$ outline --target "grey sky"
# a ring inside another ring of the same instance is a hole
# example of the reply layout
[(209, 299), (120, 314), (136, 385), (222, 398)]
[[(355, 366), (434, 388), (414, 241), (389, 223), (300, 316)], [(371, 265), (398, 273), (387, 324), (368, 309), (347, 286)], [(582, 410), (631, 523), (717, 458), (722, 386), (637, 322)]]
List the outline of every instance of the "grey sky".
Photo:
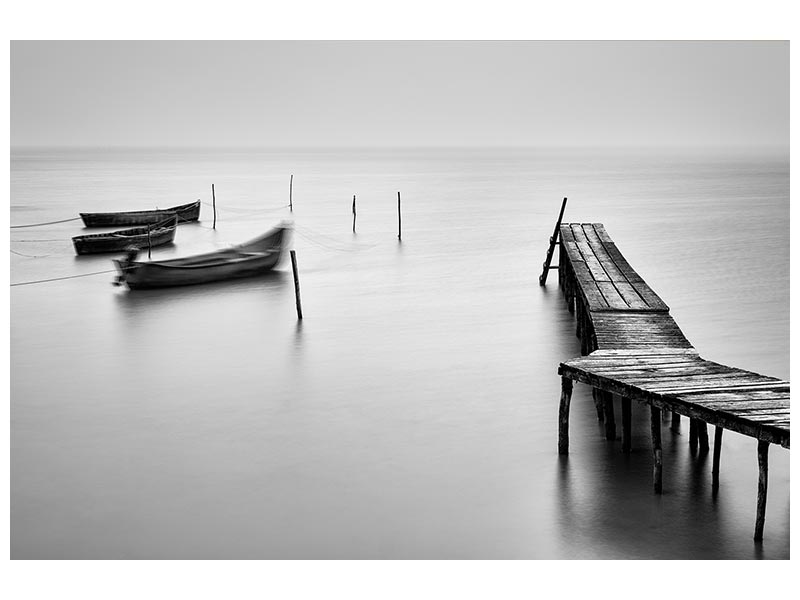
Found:
[(786, 42), (11, 42), (11, 145), (189, 146), (306, 146), (483, 145), (506, 146), (566, 145), (767, 145), (789, 147), (789, 46)]

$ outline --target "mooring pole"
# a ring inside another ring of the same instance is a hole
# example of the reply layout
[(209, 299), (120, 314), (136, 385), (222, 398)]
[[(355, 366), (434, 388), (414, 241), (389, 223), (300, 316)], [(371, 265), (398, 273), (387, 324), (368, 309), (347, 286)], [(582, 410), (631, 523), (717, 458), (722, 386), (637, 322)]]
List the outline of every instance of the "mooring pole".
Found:
[(290, 250), (291, 261), (292, 265), (293, 274), (296, 300), (296, 307), (297, 311), (298, 319), (302, 320), (303, 318), (300, 295), (299, 279), (296, 258), (295, 250)]
[(353, 233), (356, 233), (356, 197), (354, 194), (353, 199), (352, 209), (353, 219), (353, 225), (352, 227)]
[(402, 228), (401, 223), (401, 198), (400, 193), (398, 190), (397, 197), (398, 219), (398, 240), (401, 240), (401, 232)]
[(213, 223), (212, 228), (215, 229), (216, 221), (216, 210), (215, 195), (214, 184), (212, 184), (212, 197), (213, 219)]
[(290, 196), (289, 198), (290, 202), (289, 206), (290, 208), (290, 212), (293, 212), (292, 195), (293, 178), (293, 174), (291, 175), (290, 176)]
[(151, 246), (152, 248), (151, 239), (151, 224), (148, 223), (147, 228), (148, 248), (148, 259), (152, 258), (151, 257)]

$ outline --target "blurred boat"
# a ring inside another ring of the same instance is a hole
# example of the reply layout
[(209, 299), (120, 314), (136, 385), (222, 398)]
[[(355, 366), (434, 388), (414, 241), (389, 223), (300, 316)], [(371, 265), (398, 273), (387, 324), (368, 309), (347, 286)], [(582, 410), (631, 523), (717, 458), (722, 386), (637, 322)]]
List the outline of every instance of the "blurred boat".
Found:
[(78, 255), (112, 252), (121, 252), (134, 247), (141, 249), (158, 246), (170, 243), (174, 240), (178, 219), (177, 213), (172, 213), (169, 217), (158, 223), (146, 226), (104, 233), (82, 235), (73, 237), (72, 240), (75, 250)]
[(125, 283), (132, 289), (156, 288), (199, 284), (223, 280), (261, 275), (270, 271), (278, 264), (283, 252), (285, 239), (290, 228), (288, 224), (281, 225), (246, 243), (213, 252), (181, 258), (157, 261), (140, 262), (136, 260), (135, 252), (131, 252), (127, 258), (113, 261), (120, 274), (115, 282), (118, 285)]
[(165, 209), (98, 213), (79, 213), (86, 227), (110, 227), (123, 225), (138, 225), (155, 224), (169, 217), (172, 212), (177, 214), (179, 223), (198, 220), (200, 211), (200, 199), (194, 202)]

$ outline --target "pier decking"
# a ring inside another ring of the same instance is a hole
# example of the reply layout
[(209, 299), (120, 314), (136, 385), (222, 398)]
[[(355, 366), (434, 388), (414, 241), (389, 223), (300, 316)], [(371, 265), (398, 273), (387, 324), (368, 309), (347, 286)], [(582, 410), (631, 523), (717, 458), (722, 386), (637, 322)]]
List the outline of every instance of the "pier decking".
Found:
[[(559, 454), (569, 453), (568, 420), (573, 380), (592, 385), (599, 418), (606, 421), (606, 439), (617, 439), (612, 397), (614, 393), (622, 398), (622, 450), (630, 452), (630, 409), (632, 399), (650, 406), (654, 464), (654, 489), (658, 494), (662, 491), (661, 411), (671, 411), (674, 428), (682, 415), (690, 419), (690, 445), (703, 451), (708, 449), (707, 423), (715, 427), (712, 483), (715, 490), (718, 486), (722, 432), (726, 429), (758, 439), (759, 475), (755, 540), (762, 540), (766, 503), (768, 446), (773, 443), (790, 448), (789, 382), (702, 359), (669, 313), (669, 308), (628, 263), (600, 223), (557, 224), (559, 251), (559, 284), (563, 291), (570, 311), (575, 312), (582, 356), (560, 364), (558, 371), (562, 378), (562, 391), (559, 412)], [(540, 283), (544, 284), (549, 264), (547, 260)]]

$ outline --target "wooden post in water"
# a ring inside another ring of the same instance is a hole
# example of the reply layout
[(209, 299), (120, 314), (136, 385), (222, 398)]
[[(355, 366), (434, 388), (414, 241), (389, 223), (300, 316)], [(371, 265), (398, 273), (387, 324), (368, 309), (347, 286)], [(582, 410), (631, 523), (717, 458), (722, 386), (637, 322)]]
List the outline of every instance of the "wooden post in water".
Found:
[(674, 433), (680, 431), (680, 416), (677, 412), (672, 412), (671, 429)]
[(352, 209), (353, 218), (353, 222), (352, 229), (353, 233), (356, 233), (356, 197), (354, 194), (353, 198)]
[(757, 449), (759, 470), (756, 523), (755, 528), (754, 541), (763, 541), (763, 535), (767, 497), (768, 469), (768, 458), (769, 442), (759, 440)]
[(651, 429), (654, 461), (653, 476), (654, 491), (658, 494), (662, 494), (662, 458), (661, 435), (661, 424), (660, 409), (651, 405)]
[(292, 265), (293, 274), (296, 300), (296, 307), (297, 311), (298, 319), (302, 320), (303, 318), (300, 295), (299, 279), (296, 259), (295, 250), (290, 250), (291, 261)]
[(715, 490), (719, 487), (719, 471), (722, 441), (722, 437), (724, 429), (722, 427), (716, 426), (714, 436), (714, 445), (712, 467), (712, 489)]
[(212, 198), (213, 218), (213, 222), (212, 229), (215, 229), (216, 221), (216, 210), (215, 195), (214, 184), (212, 184)]
[(397, 196), (398, 218), (398, 240), (402, 240), (402, 235), (401, 212), (401, 198), (399, 190)]
[(697, 452), (698, 438), (698, 421), (694, 418), (690, 418), (689, 421), (690, 430), (689, 437), (690, 451), (693, 456)]
[(614, 410), (613, 393), (606, 391), (599, 391), (603, 400), (603, 406), (605, 421), (605, 434), (606, 440), (612, 441), (616, 439), (616, 427)]
[(596, 410), (599, 423), (604, 421), (603, 400), (599, 388), (592, 388), (592, 395)]
[(622, 449), (623, 453), (628, 454), (631, 452), (631, 398), (624, 396), (621, 397), (622, 421), (622, 427), (623, 431), (622, 438)]
[(151, 224), (148, 223), (147, 226), (148, 251), (148, 259), (152, 258), (151, 257), (151, 250), (152, 246), (151, 241)]
[(569, 413), (571, 397), (573, 385), (572, 380), (566, 376), (562, 376), (561, 390), (561, 396), (559, 410), (558, 453), (564, 455), (568, 454), (569, 442)]
[(291, 175), (290, 176), (290, 193), (289, 197), (290, 205), (289, 203), (290, 211), (291, 212), (293, 212), (292, 193), (293, 178), (293, 174)]
[(699, 450), (702, 453), (707, 453), (709, 450), (709, 444), (707, 424), (704, 421), (698, 420), (697, 429), (698, 436)]

